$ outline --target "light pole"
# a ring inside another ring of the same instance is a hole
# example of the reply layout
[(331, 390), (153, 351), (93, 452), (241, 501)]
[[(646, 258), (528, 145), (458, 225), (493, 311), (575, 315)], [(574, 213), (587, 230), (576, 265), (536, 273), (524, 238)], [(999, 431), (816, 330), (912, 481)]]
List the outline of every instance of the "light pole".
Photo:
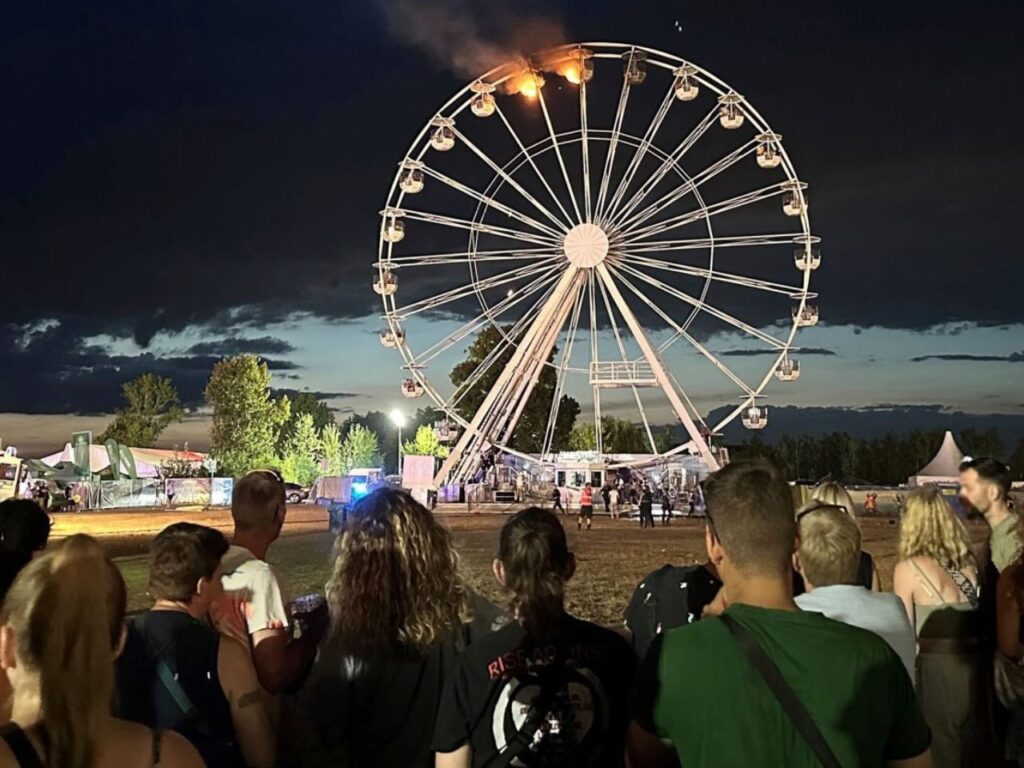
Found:
[(403, 454), (402, 439), (402, 428), (405, 423), (405, 416), (398, 408), (391, 410), (390, 419), (397, 428), (398, 439), (397, 458), (398, 473), (401, 478), (402, 475), (402, 458)]

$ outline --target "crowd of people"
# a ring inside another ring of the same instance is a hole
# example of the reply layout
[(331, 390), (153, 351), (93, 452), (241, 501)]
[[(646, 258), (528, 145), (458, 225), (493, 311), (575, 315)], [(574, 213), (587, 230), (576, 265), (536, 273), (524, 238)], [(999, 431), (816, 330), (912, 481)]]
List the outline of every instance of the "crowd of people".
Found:
[(976, 551), (965, 527), (937, 488), (916, 489), (904, 500), (892, 593), (881, 592), (877, 565), (865, 548), (853, 501), (840, 485), (822, 484), (809, 504), (795, 510), (791, 489), (766, 460), (734, 461), (704, 482), (706, 562), (663, 567), (643, 578), (625, 609), (622, 633), (581, 620), (566, 611), (565, 591), (578, 566), (561, 521), (551, 510), (528, 506), (506, 520), (494, 545), (493, 576), (509, 598), (500, 609), (469, 588), (450, 532), (407, 493), (383, 488), (359, 501), (336, 538), (325, 593), (290, 600), (266, 556), (282, 531), (287, 511), (284, 482), (274, 470), (253, 470), (234, 485), (232, 535), (182, 521), (155, 536), (148, 552), (148, 611), (126, 618), (126, 581), (96, 541), (80, 534), (48, 547), (50, 518), (29, 499), (0, 505), (0, 766), (93, 768), (149, 766), (436, 766), (443, 768), (518, 766), (952, 766), (1024, 766), (1024, 564), (1018, 518), (1008, 509), (1009, 470), (994, 459), (978, 459), (962, 466), (961, 497), (989, 524), (988, 544)]

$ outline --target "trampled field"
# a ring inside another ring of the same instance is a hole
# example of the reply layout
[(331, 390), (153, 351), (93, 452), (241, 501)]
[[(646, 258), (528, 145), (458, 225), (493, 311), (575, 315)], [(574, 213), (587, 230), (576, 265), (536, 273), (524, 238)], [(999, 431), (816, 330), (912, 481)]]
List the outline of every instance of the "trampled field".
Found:
[[(581, 617), (610, 626), (620, 625), (623, 610), (636, 583), (649, 571), (667, 562), (681, 564), (701, 561), (704, 552), (703, 523), (699, 520), (674, 519), (670, 526), (641, 530), (635, 521), (614, 521), (598, 515), (592, 531), (576, 531), (574, 516), (563, 517), (580, 566), (568, 589), (569, 610)], [(100, 537), (116, 557), (129, 585), (130, 610), (146, 608), (146, 546), (157, 530), (181, 518), (222, 528), (230, 535), (230, 518), (226, 510), (198, 511), (177, 510), (169, 512), (152, 510), (143, 512), (105, 513), (57, 516), (54, 534), (59, 537), (81, 529)], [(284, 535), (271, 549), (269, 559), (274, 564), (288, 592), (293, 595), (322, 590), (330, 572), (333, 537), (326, 529), (326, 518), (321, 510), (305, 506), (291, 508)], [(439, 517), (452, 531), (462, 558), (464, 574), (471, 585), (485, 596), (500, 602), (505, 598), (491, 576), (490, 565), (496, 551), (498, 532), (506, 516), (495, 514), (439, 513)], [(876, 557), (884, 588), (890, 588), (896, 550), (896, 524), (892, 518), (863, 518), (864, 547)], [(978, 541), (986, 534), (984, 524), (974, 523), (969, 528)]]

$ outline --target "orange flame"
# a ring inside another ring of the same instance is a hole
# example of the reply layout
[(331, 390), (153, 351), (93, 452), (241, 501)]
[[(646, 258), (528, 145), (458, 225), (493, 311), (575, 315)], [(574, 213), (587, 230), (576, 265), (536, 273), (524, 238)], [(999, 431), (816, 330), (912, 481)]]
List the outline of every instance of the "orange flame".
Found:
[(537, 98), (539, 89), (544, 86), (545, 82), (544, 78), (540, 74), (528, 69), (523, 69), (508, 79), (504, 85), (504, 89), (507, 94), (512, 95), (518, 93), (531, 100)]
[(570, 83), (576, 85), (580, 84), (581, 80), (581, 71), (579, 65), (575, 63), (568, 63), (559, 68), (558, 74), (563, 76)]

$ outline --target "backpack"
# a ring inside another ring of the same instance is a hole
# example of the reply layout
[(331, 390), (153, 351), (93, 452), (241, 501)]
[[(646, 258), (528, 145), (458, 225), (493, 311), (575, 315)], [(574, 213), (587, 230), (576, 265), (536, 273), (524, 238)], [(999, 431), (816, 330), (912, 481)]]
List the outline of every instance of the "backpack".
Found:
[(631, 631), (633, 648), (639, 658), (643, 658), (654, 638), (664, 630), (689, 624), (700, 619), (705, 606), (713, 600), (721, 586), (721, 582), (702, 565), (675, 566), (667, 564), (647, 575), (638, 585), (624, 613), (624, 625)]

